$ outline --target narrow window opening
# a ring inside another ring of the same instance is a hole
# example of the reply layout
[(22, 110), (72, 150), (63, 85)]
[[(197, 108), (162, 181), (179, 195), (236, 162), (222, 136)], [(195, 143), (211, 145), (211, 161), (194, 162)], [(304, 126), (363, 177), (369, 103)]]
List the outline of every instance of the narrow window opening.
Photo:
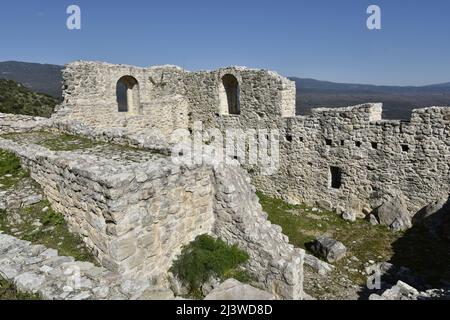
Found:
[(130, 76), (122, 76), (118, 81), (116, 87), (116, 95), (118, 106), (118, 112), (125, 112), (140, 113), (140, 105), (139, 86), (138, 82), (134, 77)]
[(371, 142), (371, 145), (372, 149), (378, 149), (378, 143), (376, 142)]
[(227, 74), (222, 77), (222, 81), (221, 86), (219, 90), (220, 100), (220, 105), (221, 113), (223, 114), (240, 115), (240, 90), (238, 81), (234, 75)]
[(345, 146), (345, 140), (341, 140), (340, 143), (341, 146)]
[(340, 189), (342, 184), (342, 172), (340, 168), (338, 167), (331, 166), (330, 169), (330, 187), (334, 189)]

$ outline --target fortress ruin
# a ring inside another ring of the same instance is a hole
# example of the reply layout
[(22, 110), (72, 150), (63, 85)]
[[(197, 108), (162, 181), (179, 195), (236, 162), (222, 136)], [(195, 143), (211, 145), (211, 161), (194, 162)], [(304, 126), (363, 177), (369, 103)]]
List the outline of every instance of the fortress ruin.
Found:
[[(351, 211), (363, 218), (388, 199), (398, 195), (404, 199), (411, 215), (434, 201), (448, 197), (450, 184), (449, 157), (450, 108), (436, 107), (414, 110), (410, 121), (382, 120), (382, 104), (374, 103), (335, 109), (317, 108), (309, 116), (295, 115), (296, 88), (293, 82), (271, 71), (232, 67), (214, 71), (190, 72), (174, 66), (143, 68), (94, 62), (75, 62), (66, 66), (64, 73), (63, 101), (51, 119), (6, 115), (0, 116), (0, 133), (20, 133), (44, 130), (72, 133), (99, 140), (139, 147), (143, 155), (139, 162), (116, 157), (112, 151), (101, 156), (79, 152), (55, 152), (34, 144), (0, 138), (0, 148), (16, 153), (43, 189), (55, 209), (65, 214), (71, 228), (82, 236), (104, 267), (132, 276), (164, 281), (172, 261), (184, 245), (205, 232), (216, 235), (245, 249), (251, 257), (248, 268), (257, 278), (262, 287), (282, 298), (300, 300), (303, 296), (303, 251), (290, 245), (278, 226), (270, 224), (254, 193), (256, 189), (289, 202), (314, 204), (338, 212)], [(196, 122), (201, 122), (204, 129), (215, 128), (224, 133), (229, 129), (276, 130), (279, 147), (279, 169), (271, 174), (262, 174), (264, 168), (242, 162), (243, 171), (238, 165), (239, 157), (234, 161), (235, 165), (214, 167), (206, 165), (181, 166), (173, 164), (170, 158), (171, 142), (169, 138), (176, 129), (188, 130), (196, 135)], [(151, 155), (144, 154), (145, 149), (152, 151)]]
[[(413, 213), (435, 200), (448, 196), (450, 175), (448, 169), (450, 109), (445, 107), (434, 107), (413, 110), (410, 121), (382, 120), (382, 105), (378, 103), (369, 103), (357, 106), (333, 109), (327, 108), (314, 109), (311, 115), (295, 116), (296, 87), (295, 83), (271, 71), (232, 67), (210, 72), (190, 72), (171, 66), (145, 68), (89, 62), (75, 62), (67, 66), (64, 72), (64, 102), (54, 118), (66, 122), (76, 122), (91, 128), (100, 135), (108, 135), (116, 139), (126, 137), (150, 147), (167, 147), (168, 142), (163, 139), (176, 129), (192, 129), (195, 121), (201, 121), (204, 128), (217, 128), (223, 132), (230, 128), (243, 129), (279, 129), (280, 169), (273, 175), (259, 175), (257, 170), (248, 170), (257, 189), (294, 203), (328, 202), (328, 207), (370, 211), (378, 206), (383, 199), (399, 192), (407, 201), (409, 211)], [(132, 96), (128, 112), (122, 112), (118, 108), (116, 89), (118, 81), (124, 76), (133, 79), (134, 87), (128, 89), (127, 97)], [(162, 135), (144, 139), (145, 133), (152, 135), (156, 131)]]

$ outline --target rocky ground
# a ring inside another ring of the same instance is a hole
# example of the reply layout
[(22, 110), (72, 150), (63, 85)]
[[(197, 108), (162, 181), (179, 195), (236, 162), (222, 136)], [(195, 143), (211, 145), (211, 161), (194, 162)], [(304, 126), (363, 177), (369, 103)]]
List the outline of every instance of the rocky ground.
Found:
[[(345, 220), (335, 213), (318, 208), (301, 205), (290, 205), (282, 201), (259, 194), (260, 200), (272, 223), (279, 224), (283, 229), (284, 234), (288, 235), (291, 243), (308, 251), (305, 259), (304, 288), (305, 292), (316, 299), (333, 299), (345, 300), (368, 299), (371, 294), (380, 293), (396, 284), (398, 280), (403, 280), (416, 287), (425, 290), (444, 287), (449, 284), (441, 278), (446, 274), (443, 270), (448, 270), (448, 244), (427, 236), (424, 230), (418, 229), (403, 231), (393, 231), (384, 226), (371, 224), (369, 220), (358, 219), (353, 222)], [(324, 236), (337, 240), (346, 246), (345, 256), (337, 262), (328, 263), (313, 256), (314, 239)], [(380, 276), (380, 283), (381, 289), (369, 289), (367, 284), (372, 285), (376, 269)], [(429, 255), (417, 256), (418, 252), (434, 253), (439, 259), (430, 260)]]

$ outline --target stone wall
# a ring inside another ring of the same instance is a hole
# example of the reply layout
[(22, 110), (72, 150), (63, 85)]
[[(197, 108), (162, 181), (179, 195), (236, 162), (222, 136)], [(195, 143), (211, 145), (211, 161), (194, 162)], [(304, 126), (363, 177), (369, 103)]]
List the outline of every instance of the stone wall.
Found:
[(112, 154), (89, 153), (88, 151), (58, 152), (24, 141), (19, 143), (0, 138), (0, 148), (16, 153), (21, 159), (24, 166), (30, 170), (32, 178), (38, 182), (55, 210), (64, 214), (71, 230), (81, 235), (84, 241), (104, 267), (123, 276), (149, 280), (163, 286), (172, 262), (184, 246), (202, 234), (217, 235), (232, 244), (237, 244), (250, 254), (249, 270), (258, 280), (261, 287), (284, 299), (301, 299), (303, 295), (303, 250), (295, 249), (281, 232), (281, 228), (270, 224), (258, 201), (247, 174), (235, 163), (234, 167), (212, 167), (201, 165), (188, 167), (175, 165), (169, 157), (162, 155), (144, 156), (137, 162), (118, 159)]
[(235, 165), (222, 167), (215, 171), (216, 200), (215, 207), (216, 221), (214, 227), (214, 233), (230, 243), (234, 243), (249, 253), (250, 259), (247, 267), (252, 274), (256, 275), (263, 288), (277, 296), (295, 300), (303, 298), (303, 268), (304, 250), (296, 248), (290, 244), (287, 236), (283, 234), (280, 226), (271, 224), (261, 206), (255, 193), (255, 189), (250, 184), (250, 177), (243, 173), (236, 160)]
[(200, 234), (209, 233), (213, 224), (213, 190), (210, 170), (203, 168), (183, 170), (171, 164), (168, 159), (162, 158), (149, 162), (126, 164), (109, 159), (72, 152), (54, 152), (36, 145), (18, 144), (8, 140), (0, 139), (0, 148), (14, 152), (20, 156), (25, 166), (30, 169), (32, 178), (40, 184), (54, 209), (64, 214), (71, 230), (81, 235), (88, 246), (98, 258), (101, 264), (111, 270), (122, 274), (148, 278), (163, 279), (174, 258), (180, 252), (182, 244), (187, 244)]
[[(63, 102), (53, 117), (57, 119), (76, 120), (92, 126), (126, 128), (130, 130), (158, 130), (168, 135), (177, 128), (189, 128), (193, 121), (209, 122), (211, 117), (221, 117), (220, 106), (226, 98), (221, 95), (222, 76), (232, 75), (238, 80), (241, 114), (237, 117), (232, 116), (223, 118), (225, 126), (237, 122), (244, 124), (260, 121), (266, 126), (282, 116), (295, 116), (295, 83), (273, 72), (239, 67), (224, 68), (216, 71), (188, 72), (174, 66), (167, 66), (144, 68), (95, 62), (83, 62), (79, 61), (67, 65), (63, 72), (64, 83)], [(139, 109), (119, 113), (116, 93), (117, 81), (124, 76), (130, 76), (137, 80), (139, 88)]]
[[(409, 122), (385, 120), (381, 118), (381, 104), (370, 103), (358, 106), (335, 109), (319, 108), (307, 116), (295, 116), (295, 83), (271, 71), (257, 70), (240, 67), (225, 68), (214, 71), (188, 72), (175, 67), (156, 67), (147, 69), (88, 62), (77, 62), (67, 66), (64, 74), (66, 86), (64, 103), (54, 118), (60, 121), (76, 119), (81, 123), (101, 128), (122, 128), (120, 135), (125, 136), (135, 135), (136, 128), (141, 128), (137, 140), (150, 141), (158, 147), (170, 145), (170, 133), (179, 128), (198, 130), (193, 123), (201, 121), (204, 129), (217, 128), (223, 133), (228, 129), (276, 129), (280, 150), (280, 165), (277, 171), (272, 175), (261, 174), (264, 170), (242, 163), (251, 173), (253, 182), (260, 190), (291, 202), (320, 203), (326, 207), (342, 210), (370, 211), (394, 194), (400, 194), (406, 201), (411, 214), (433, 201), (447, 196), (449, 189), (448, 150), (449, 108), (437, 107), (415, 110)], [(128, 73), (138, 79), (143, 113), (139, 115), (118, 115), (114, 89), (118, 78)], [(224, 113), (224, 91), (221, 78), (226, 75), (232, 75), (238, 82), (240, 115)], [(332, 188), (333, 172), (339, 172), (339, 188)], [(163, 134), (158, 136), (148, 129), (164, 126)], [(183, 121), (177, 122), (171, 118), (181, 113)], [(123, 117), (140, 118), (129, 122), (121, 122)]]
[[(444, 119), (450, 114), (450, 108), (428, 108), (414, 111), (410, 122), (381, 120), (381, 104), (367, 104), (354, 107), (338, 109), (316, 109), (311, 116), (290, 118), (281, 130), (280, 139), (280, 169), (275, 175), (266, 177), (255, 177), (255, 182), (261, 189), (294, 202), (318, 202), (326, 200), (334, 205), (361, 211), (365, 207), (370, 210), (380, 206), (386, 198), (398, 193), (406, 199), (410, 213), (414, 213), (434, 200), (447, 197), (450, 183), (449, 168), (449, 144), (450, 122)], [(341, 187), (332, 188), (330, 167), (339, 168), (341, 176)], [(290, 135), (290, 142), (285, 138)]]
[(35, 131), (42, 130), (50, 127), (50, 120), (46, 118), (27, 116), (23, 115), (7, 114), (0, 113), (0, 134), (15, 133)]
[[(54, 118), (59, 119), (80, 121), (91, 126), (111, 128), (127, 128), (129, 133), (154, 130), (167, 135), (176, 128), (186, 128), (188, 124), (188, 106), (183, 96), (179, 94), (183, 89), (183, 77), (185, 72), (178, 67), (166, 66), (145, 69), (131, 66), (91, 62), (75, 62), (66, 66), (63, 72), (64, 84), (63, 96), (64, 101)], [(136, 88), (138, 93), (134, 100), (138, 107), (129, 109), (128, 112), (119, 112), (116, 92), (117, 82), (124, 76), (134, 77), (138, 84)]]
[(75, 261), (73, 257), (59, 256), (57, 250), (47, 248), (42, 245), (34, 245), (28, 242), (0, 233), (0, 278), (13, 282), (19, 291), (39, 294), (40, 299), (49, 300), (129, 300), (173, 299), (173, 292), (156, 287), (149, 281), (140, 279), (132, 279), (113, 272), (88, 262)]

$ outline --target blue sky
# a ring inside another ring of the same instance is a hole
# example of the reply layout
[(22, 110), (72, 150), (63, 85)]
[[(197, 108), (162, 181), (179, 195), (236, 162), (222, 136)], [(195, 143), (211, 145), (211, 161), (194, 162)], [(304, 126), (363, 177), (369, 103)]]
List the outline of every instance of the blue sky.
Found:
[[(189, 70), (214, 69), (221, 66), (238, 65), (275, 70), (286, 76), (310, 77), (330, 81), (395, 85), (416, 85), (450, 82), (450, 1), (446, 0), (313, 0), (207, 0), (158, 0), (130, 0), (126, 1), (106, 0), (50, 0), (30, 1), (2, 1), (0, 8), (0, 61), (14, 60), (58, 64), (63, 64), (75, 60), (98, 60), (142, 66), (165, 64), (177, 64)], [(72, 32), (66, 28), (66, 7), (71, 4), (80, 5), (82, 12), (82, 30)], [(366, 9), (371, 4), (380, 5), (382, 12), (382, 30), (371, 31), (366, 28)]]

